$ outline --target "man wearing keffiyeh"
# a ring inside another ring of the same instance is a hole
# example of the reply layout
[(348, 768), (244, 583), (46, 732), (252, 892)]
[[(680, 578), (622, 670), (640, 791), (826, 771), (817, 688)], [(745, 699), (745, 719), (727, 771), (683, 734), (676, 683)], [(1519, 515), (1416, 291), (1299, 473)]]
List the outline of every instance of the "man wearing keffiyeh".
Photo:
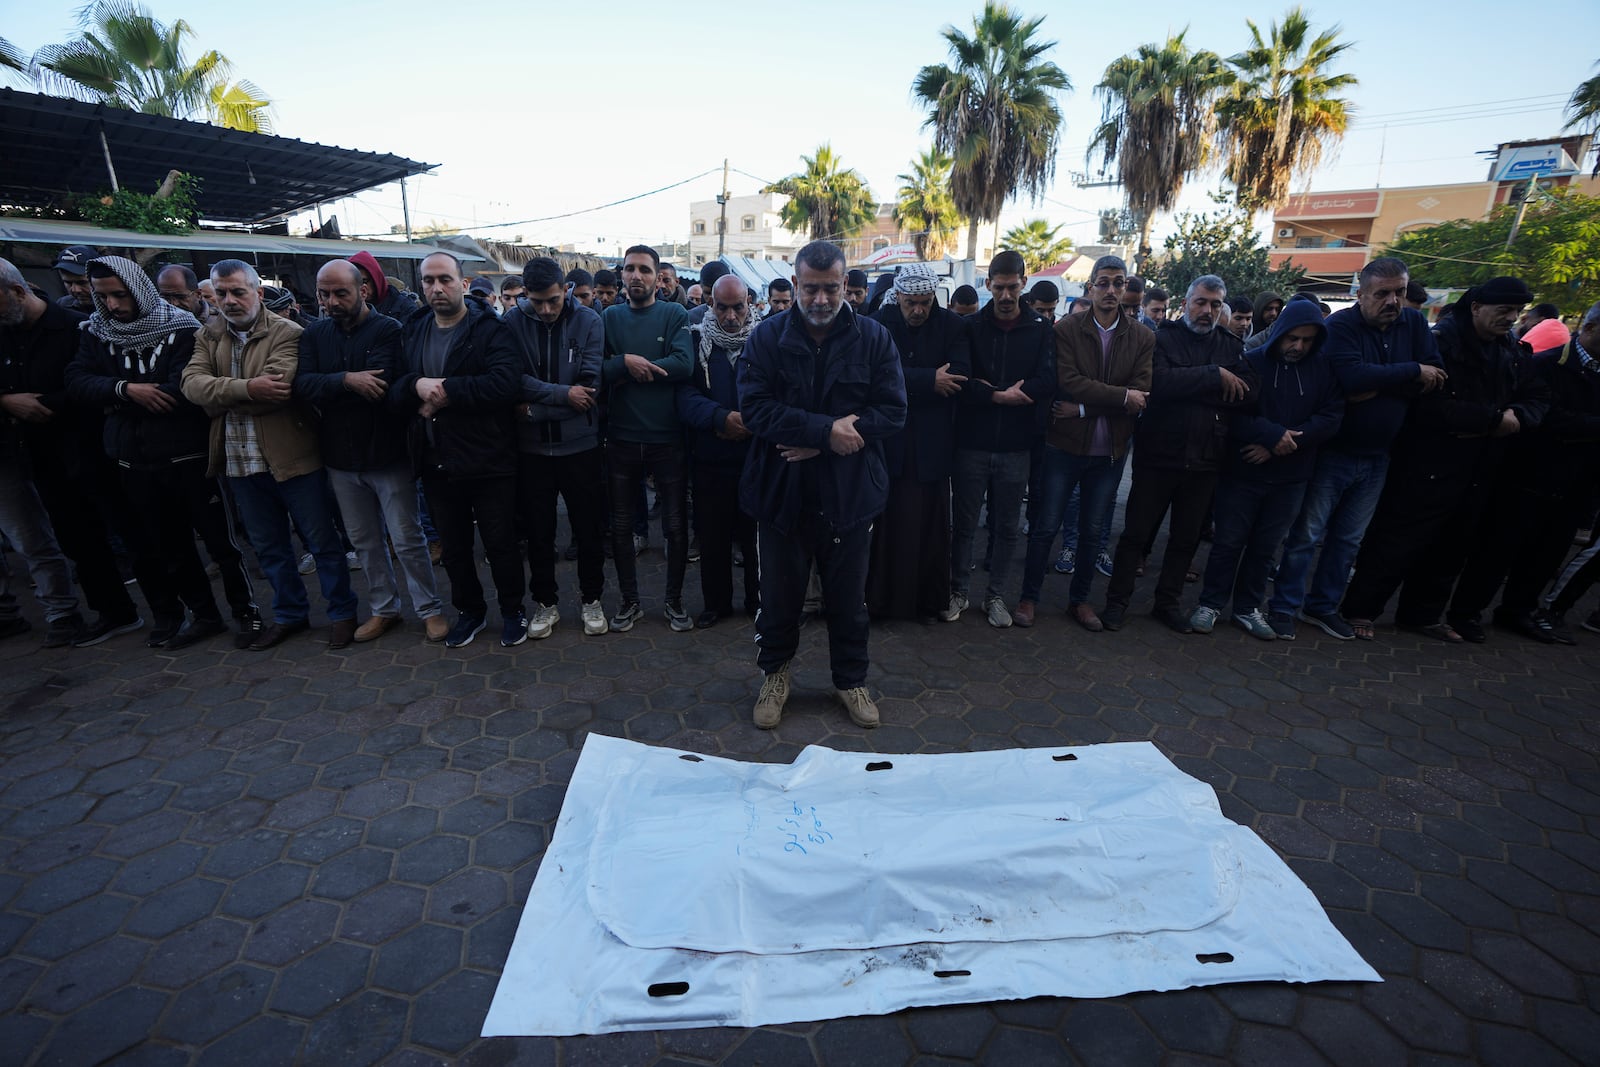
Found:
[(250, 582), (223, 496), (215, 480), (206, 476), (209, 418), (181, 394), (179, 380), (192, 355), (199, 321), (188, 311), (167, 301), (136, 262), (110, 255), (90, 261), (87, 269), (97, 310), (83, 326), (77, 357), (67, 372), (67, 388), (81, 405), (105, 412), (104, 444), (126, 498), (135, 570), (155, 617), (146, 645), (175, 651), (226, 631), (195, 540), (198, 532), (221, 573), (228, 602), (244, 633), (252, 632), (255, 609)]

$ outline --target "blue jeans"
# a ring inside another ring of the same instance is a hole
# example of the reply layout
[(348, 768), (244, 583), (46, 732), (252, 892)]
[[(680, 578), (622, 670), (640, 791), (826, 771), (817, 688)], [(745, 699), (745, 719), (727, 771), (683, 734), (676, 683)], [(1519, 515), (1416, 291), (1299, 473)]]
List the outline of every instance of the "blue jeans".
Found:
[(1199, 604), (1221, 611), (1228, 610), (1230, 598), (1234, 615), (1248, 614), (1263, 606), (1272, 563), (1301, 507), (1306, 491), (1306, 483), (1274, 484), (1226, 476), (1219, 481), (1214, 500), (1214, 537), (1203, 579)]
[[(1065, 512), (1061, 531), (1063, 548), (1077, 552), (1079, 547), (1078, 532), (1080, 517), (1081, 488), (1076, 488), (1071, 494)], [(1092, 565), (1099, 554), (1106, 552), (1108, 546), (1114, 507), (1106, 509), (1105, 519), (1099, 527), (1098, 540), (1088, 547), (1093, 551), (1085, 551), (1084, 560)], [(1114, 465), (1113, 502), (1116, 486), (1120, 485), (1131, 449), (1127, 448)]]
[[(1284, 547), (1269, 611), (1291, 615), (1302, 609), (1311, 616), (1337, 613), (1360, 545), (1380, 497), (1389, 464), (1388, 454), (1357, 456), (1324, 448), (1320, 453), (1298, 519), (1294, 522)], [(1323, 547), (1313, 575), (1312, 564), (1320, 541)]]
[[(1118, 482), (1117, 466), (1109, 456), (1080, 456), (1046, 445), (1044, 452), (1036, 522), (1031, 524), (1020, 599), (1037, 602), (1041, 591), (1045, 567), (1072, 490), (1079, 487), (1082, 495), (1078, 532), (1079, 544), (1094, 545), (1101, 528), (1108, 520)], [(1095, 574), (1092, 562), (1075, 570), (1069, 593), (1070, 605), (1087, 603)]]
[(994, 452), (959, 448), (955, 454), (951, 478), (952, 495), (951, 585), (952, 594), (969, 595), (973, 545), (980, 511), (987, 491), (992, 525), (992, 556), (985, 599), (1004, 596), (1003, 591), (1019, 535), (1023, 493), (1028, 483), (1030, 461), (1028, 452)]
[(293, 624), (308, 621), (309, 603), (291, 541), (290, 518), (305, 539), (314, 559), (329, 622), (355, 618), (357, 604), (339, 535), (335, 529), (329, 504), (330, 491), (326, 472), (322, 469), (280, 482), (267, 472), (227, 479), (260, 565), (274, 591), (273, 616), (277, 624)]

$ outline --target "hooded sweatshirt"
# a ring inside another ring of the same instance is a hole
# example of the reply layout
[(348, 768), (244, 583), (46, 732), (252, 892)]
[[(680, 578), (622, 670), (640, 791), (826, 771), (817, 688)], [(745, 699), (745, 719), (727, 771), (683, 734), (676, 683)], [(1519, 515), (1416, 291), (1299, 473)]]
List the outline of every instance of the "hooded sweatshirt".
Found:
[(349, 261), (365, 271), (372, 278), (374, 291), (369, 302), (377, 312), (403, 323), (422, 305), (414, 294), (396, 289), (388, 285), (386, 277), (374, 256), (370, 252), (362, 251), (348, 257)]
[[(1245, 355), (1259, 381), (1249, 408), (1236, 414), (1230, 424), (1230, 452), (1226, 469), (1228, 477), (1277, 484), (1296, 484), (1311, 479), (1318, 449), (1337, 433), (1345, 407), (1343, 393), (1326, 355), (1327, 329), (1319, 307), (1311, 302), (1298, 301), (1288, 304), (1271, 327), (1265, 344)], [(1282, 359), (1280, 341), (1290, 330), (1313, 325), (1317, 332), (1311, 348), (1304, 358), (1293, 364)], [(1300, 431), (1296, 450), (1282, 456), (1274, 455), (1262, 464), (1247, 463), (1240, 454), (1243, 448), (1254, 443), (1271, 451), (1286, 431)]]

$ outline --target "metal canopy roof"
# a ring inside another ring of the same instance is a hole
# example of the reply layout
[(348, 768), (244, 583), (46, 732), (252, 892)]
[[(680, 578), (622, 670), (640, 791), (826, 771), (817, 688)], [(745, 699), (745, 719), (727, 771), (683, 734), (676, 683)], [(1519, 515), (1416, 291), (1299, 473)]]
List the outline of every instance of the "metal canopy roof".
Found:
[[(442, 249), (436, 245), (403, 243), (398, 241), (349, 241), (198, 229), (182, 235), (159, 235), (96, 227), (89, 223), (17, 218), (0, 216), (0, 243), (40, 244), (62, 247), (76, 243), (104, 249), (162, 249), (320, 256), (329, 259), (346, 257), (365, 250), (379, 259), (421, 260)], [(485, 258), (455, 251), (456, 256), (464, 261), (481, 260)]]
[(221, 222), (257, 223), (432, 169), (436, 166), (384, 153), (371, 153), (114, 108), (98, 104), (0, 88), (0, 200), (29, 207), (58, 204), (67, 197), (109, 189), (110, 182), (100, 141), (102, 131), (120, 186), (153, 193), (172, 168), (202, 178), (198, 199), (201, 216)]

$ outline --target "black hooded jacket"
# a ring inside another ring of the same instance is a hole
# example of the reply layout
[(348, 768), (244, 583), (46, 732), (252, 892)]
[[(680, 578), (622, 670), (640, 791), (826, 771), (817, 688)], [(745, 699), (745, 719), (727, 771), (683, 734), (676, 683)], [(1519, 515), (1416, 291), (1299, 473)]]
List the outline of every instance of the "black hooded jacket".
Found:
[[(1304, 301), (1288, 303), (1271, 328), (1266, 343), (1246, 355), (1258, 382), (1248, 407), (1239, 411), (1232, 417), (1230, 450), (1226, 466), (1228, 477), (1277, 484), (1303, 483), (1311, 478), (1319, 448), (1338, 432), (1344, 409), (1344, 395), (1326, 354), (1327, 330), (1319, 307)], [(1279, 341), (1288, 331), (1303, 326), (1315, 326), (1318, 332), (1309, 353), (1292, 364), (1280, 358)], [(1296, 450), (1283, 456), (1273, 455), (1263, 464), (1252, 464), (1242, 459), (1241, 450), (1252, 443), (1271, 451), (1287, 431), (1299, 431)]]

